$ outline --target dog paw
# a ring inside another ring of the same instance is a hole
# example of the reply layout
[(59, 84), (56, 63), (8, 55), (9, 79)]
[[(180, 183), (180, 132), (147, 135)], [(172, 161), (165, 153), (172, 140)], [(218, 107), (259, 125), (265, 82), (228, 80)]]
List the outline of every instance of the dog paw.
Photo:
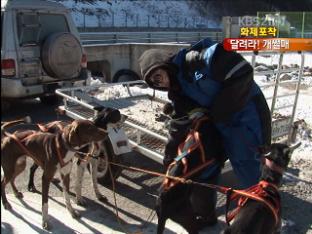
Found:
[(107, 197), (106, 197), (102, 195), (96, 195), (97, 199), (101, 202), (107, 202), (108, 201)]
[(73, 210), (73, 212), (71, 214), (74, 219), (79, 219), (81, 216), (79, 212), (75, 210)]
[(87, 206), (87, 201), (86, 203), (85, 199), (81, 198), (77, 199), (76, 200), (76, 204), (80, 206), (85, 207)]
[(60, 183), (60, 179), (56, 178), (53, 178), (51, 182), (54, 184), (59, 184)]
[(39, 193), (39, 192), (36, 188), (35, 186), (28, 186), (28, 191), (34, 193)]
[(43, 221), (42, 224), (42, 228), (45, 230), (50, 230), (51, 227), (47, 221)]
[(12, 205), (11, 207), (10, 202), (9, 204), (8, 202), (4, 204), (4, 208), (7, 210), (12, 210)]
[(15, 192), (15, 197), (19, 199), (22, 199), (23, 198), (23, 194), (21, 192), (17, 192), (16, 194)]

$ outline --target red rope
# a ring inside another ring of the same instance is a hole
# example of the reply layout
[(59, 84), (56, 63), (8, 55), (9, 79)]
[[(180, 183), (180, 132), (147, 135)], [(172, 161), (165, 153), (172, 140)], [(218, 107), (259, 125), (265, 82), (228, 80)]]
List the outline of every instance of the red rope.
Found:
[[(213, 184), (209, 184), (196, 182), (179, 177), (171, 176), (165, 174), (152, 171), (148, 170), (120, 164), (112, 162), (108, 162), (111, 164), (126, 169), (145, 173), (166, 178), (177, 181), (183, 183), (187, 183), (197, 185), (214, 189), (219, 192), (227, 195), (227, 206), (231, 201), (239, 199), (244, 198), (245, 202), (239, 201), (240, 207), (246, 203), (248, 199), (250, 199), (261, 202), (268, 207), (274, 216), (276, 225), (277, 225), (279, 221), (280, 211), (280, 206), (279, 197), (274, 197), (269, 194), (265, 190), (265, 188), (269, 188), (273, 190), (278, 195), (278, 190), (277, 186), (273, 184), (266, 181), (261, 181), (257, 184), (249, 188), (242, 190), (236, 190), (229, 187), (222, 186)], [(231, 221), (239, 211), (239, 209), (235, 209), (230, 212), (234, 214), (228, 214), (228, 211), (226, 211), (226, 215), (227, 221)]]

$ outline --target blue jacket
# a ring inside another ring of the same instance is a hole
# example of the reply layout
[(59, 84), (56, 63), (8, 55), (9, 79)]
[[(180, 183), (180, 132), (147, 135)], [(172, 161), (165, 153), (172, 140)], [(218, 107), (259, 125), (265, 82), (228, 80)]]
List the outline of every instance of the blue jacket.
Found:
[[(204, 39), (193, 46), (189, 49), (183, 49), (175, 55), (169, 51), (158, 49), (151, 49), (144, 52), (140, 58), (140, 64), (142, 76), (150, 86), (155, 88), (149, 78), (155, 69), (160, 68), (167, 70), (170, 80), (170, 85), (168, 96), (172, 101), (176, 111), (180, 112), (184, 115), (198, 106), (207, 108), (214, 125), (222, 140), (226, 155), (230, 160), (236, 174), (245, 187), (250, 186), (258, 182), (260, 174), (260, 155), (257, 148), (265, 144), (271, 144), (271, 121), (270, 112), (265, 99), (260, 89), (253, 79), (253, 68), (239, 53), (227, 51), (225, 51), (221, 43), (214, 43), (209, 39)], [(216, 174), (220, 171), (220, 167), (214, 163), (213, 168), (207, 168), (198, 178), (204, 180)], [(213, 144), (209, 144), (208, 140), (202, 143), (208, 146), (207, 152)]]
[[(265, 125), (270, 125), (270, 122), (262, 124), (259, 109), (253, 98), (260, 95), (267, 105), (260, 89), (253, 79), (253, 71), (251, 66), (238, 53), (224, 51), (221, 45), (206, 39), (193, 46), (190, 50), (199, 50), (204, 61), (204, 66), (200, 66), (191, 73), (184, 72), (187, 65), (185, 59), (186, 54), (189, 50), (183, 49), (174, 57), (173, 61), (179, 68), (177, 79), (180, 85), (182, 93), (210, 111), (215, 124), (222, 137), (226, 153), (232, 164), (234, 170), (245, 187), (250, 186), (256, 183), (259, 177), (260, 155), (256, 149), (266, 143), (263, 134), (263, 129)], [(220, 170), (215, 165), (214, 168), (209, 168), (199, 177), (205, 179)], [(269, 115), (269, 110), (266, 105), (262, 110)]]
[[(262, 92), (253, 80), (253, 73), (252, 68), (248, 62), (243, 57), (236, 53), (224, 51), (222, 45), (217, 43), (213, 43), (210, 39), (204, 39), (196, 44), (188, 50), (187, 49), (183, 49), (174, 57), (173, 62), (179, 67), (178, 71), (177, 79), (184, 94), (200, 105), (207, 107), (210, 111), (216, 122), (223, 122), (236, 112), (241, 111), (252, 97)], [(200, 50), (202, 55), (202, 60), (204, 60), (205, 66), (202, 66), (195, 70), (190, 74), (185, 72), (185, 68), (186, 64), (185, 59), (186, 53), (191, 50)], [(227, 57), (230, 62), (226, 64)], [(219, 56), (215, 56), (217, 52)]]

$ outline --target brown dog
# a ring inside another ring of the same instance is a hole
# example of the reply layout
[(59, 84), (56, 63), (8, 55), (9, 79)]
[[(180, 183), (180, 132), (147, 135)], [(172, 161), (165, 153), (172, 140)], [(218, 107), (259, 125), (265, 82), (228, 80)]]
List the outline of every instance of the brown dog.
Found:
[[(103, 140), (99, 142), (93, 142), (90, 144), (79, 149), (77, 153), (78, 155), (76, 162), (77, 166), (75, 185), (76, 204), (84, 206), (86, 204), (85, 200), (82, 198), (81, 193), (82, 183), (84, 171), (88, 164), (91, 164), (91, 169), (92, 181), (95, 194), (98, 200), (103, 201), (107, 201), (107, 198), (101, 194), (98, 187), (97, 176), (98, 158), (92, 157), (87, 158), (89, 159), (82, 160), (85, 154), (89, 152), (94, 156), (99, 156), (103, 149), (104, 145), (103, 146)], [(55, 121), (45, 124), (37, 124), (41, 132), (47, 132), (56, 134), (61, 133), (64, 129), (69, 123), (68, 121)], [(28, 191), (37, 192), (34, 183), (34, 178), (35, 172), (39, 166), (34, 162), (30, 169), (29, 179), (28, 186)], [(82, 151), (82, 154), (78, 153)]]
[[(4, 176), (1, 182), (1, 192), (2, 202), (6, 210), (12, 208), (6, 197), (5, 191), (5, 187), (8, 182), (12, 183), (16, 176), (22, 172), (26, 166), (26, 156), (30, 157), (43, 169), (42, 184), (42, 226), (45, 230), (49, 228), (48, 219), (48, 195), (50, 183), (54, 176), (57, 170), (60, 172), (63, 185), (63, 190), (66, 206), (69, 211), (74, 218), (79, 218), (79, 213), (72, 208), (68, 192), (69, 192), (69, 178), (72, 166), (72, 159), (75, 154), (74, 149), (90, 143), (99, 141), (105, 138), (108, 135), (106, 131), (95, 126), (93, 122), (86, 120), (74, 120), (72, 123), (66, 126), (61, 134), (55, 134), (32, 131), (23, 131), (12, 134), (8, 134), (2, 139), (1, 146), (1, 164), (4, 172)], [(18, 191), (15, 191), (17, 195), (19, 195)]]

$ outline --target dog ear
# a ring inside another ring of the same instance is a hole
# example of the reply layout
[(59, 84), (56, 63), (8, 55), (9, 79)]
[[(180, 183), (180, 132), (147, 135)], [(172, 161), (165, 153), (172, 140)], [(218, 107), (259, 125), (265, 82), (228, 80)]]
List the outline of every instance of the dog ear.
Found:
[(73, 146), (80, 146), (81, 144), (79, 137), (78, 126), (79, 124), (77, 120), (75, 120), (69, 125), (68, 134), (68, 139), (69, 143)]
[(98, 113), (98, 115), (92, 120), (95, 125), (96, 126), (100, 128), (106, 129), (108, 123), (116, 123), (121, 120), (121, 115), (119, 110), (111, 108), (106, 108), (104, 109)]
[(105, 139), (107, 135), (107, 133), (105, 130), (98, 127), (94, 125), (95, 124), (91, 121), (85, 120), (80, 120), (75, 129), (75, 134), (77, 137), (78, 142), (81, 146), (81, 144), (87, 144), (85, 143), (100, 141)]
[(294, 150), (298, 148), (301, 144), (301, 142), (296, 142), (298, 143), (295, 143), (289, 146), (286, 145), (284, 149), (283, 148), (283, 153), (284, 155), (288, 155), (290, 156), (293, 152)]

